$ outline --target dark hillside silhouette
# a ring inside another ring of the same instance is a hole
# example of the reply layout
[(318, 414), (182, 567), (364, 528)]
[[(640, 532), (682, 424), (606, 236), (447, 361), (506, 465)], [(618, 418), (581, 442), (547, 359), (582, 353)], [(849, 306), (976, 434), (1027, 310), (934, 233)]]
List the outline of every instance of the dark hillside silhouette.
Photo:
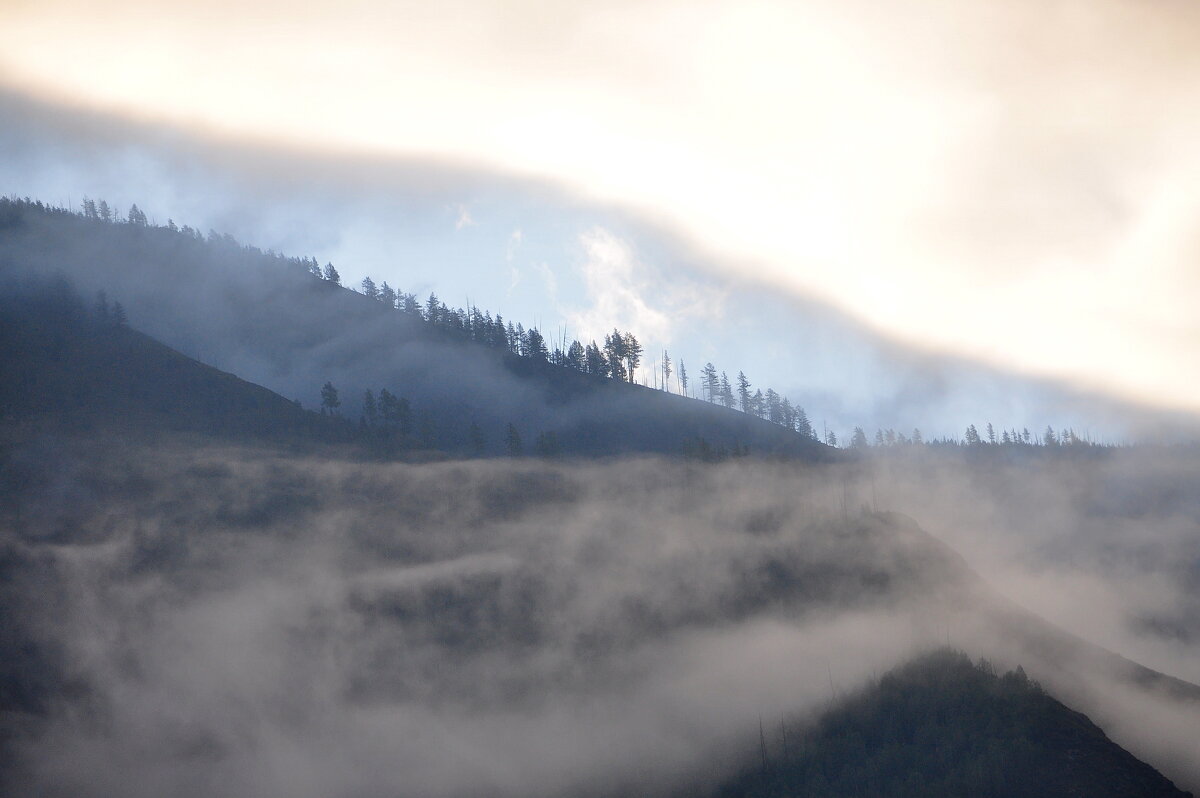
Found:
[[(534, 335), (535, 351), (527, 351), (530, 332), (518, 333), (516, 345), (491, 345), (465, 333), (453, 314), (432, 297), (424, 313), (405, 311), (374, 297), (344, 289), (313, 261), (262, 252), (215, 233), (204, 238), (190, 228), (156, 227), (137, 221), (111, 222), (25, 201), (0, 202), (0, 269), (10, 275), (64, 275), (85, 297), (103, 291), (122, 302), (128, 325), (193, 358), (316, 408), (321, 405), (320, 387), (330, 381), (341, 394), (339, 414), (354, 423), (365, 413), (360, 397), (383, 388), (408, 399), (419, 416), (415, 432), (425, 444), (450, 452), (475, 452), (479, 439), (471, 435), (472, 423), (484, 432), (484, 455), (504, 455), (504, 430), (511, 423), (528, 442), (552, 432), (562, 454), (591, 456), (639, 452), (682, 454), (702, 445), (712, 451), (824, 459), (828, 451), (811, 438), (763, 418), (555, 363), (560, 349), (544, 357), (540, 335)], [(640, 346), (633, 335), (613, 333), (614, 364), (636, 369)], [(501, 329), (498, 316), (488, 329)]]
[(1020, 669), (999, 676), (988, 662), (973, 663), (963, 654), (944, 649), (924, 656), (883, 676), (879, 682), (826, 713), (810, 730), (795, 722), (786, 743), (787, 725), (776, 728), (769, 745), (764, 735), (755, 763), (716, 792), (719, 798), (753, 798), (791, 795), (908, 797), (937, 796), (972, 798), (1053, 798), (1084, 795), (1099, 798), (1188, 797), (1153, 768), (1116, 745), (1091, 721), (1048, 695)]
[(106, 296), (100, 295), (94, 308), (88, 308), (63, 280), (7, 286), (0, 296), (0, 350), (5, 351), (5, 378), (0, 381), (0, 419), (10, 422), (49, 423), (57, 430), (85, 432), (99, 428), (132, 432), (187, 431), (239, 438), (302, 438), (318, 433), (327, 438), (338, 431), (278, 394), (184, 356), (124, 324), (118, 303), (108, 304)]

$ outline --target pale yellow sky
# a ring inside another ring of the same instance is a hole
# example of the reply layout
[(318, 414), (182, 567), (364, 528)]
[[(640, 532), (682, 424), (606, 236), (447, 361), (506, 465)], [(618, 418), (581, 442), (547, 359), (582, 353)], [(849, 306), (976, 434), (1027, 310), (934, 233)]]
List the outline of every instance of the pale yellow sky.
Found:
[(752, 3), (310, 2), (191, 0), (94, 3), (77, 0), (0, 1), (0, 82), (36, 96), (215, 134), (340, 151), (441, 159), (490, 171), (551, 181), (574, 194), (627, 209), (681, 237), (722, 270), (830, 302), (894, 338), (1137, 400), (1200, 412), (1200, 4), (1179, 0), (961, 0)]

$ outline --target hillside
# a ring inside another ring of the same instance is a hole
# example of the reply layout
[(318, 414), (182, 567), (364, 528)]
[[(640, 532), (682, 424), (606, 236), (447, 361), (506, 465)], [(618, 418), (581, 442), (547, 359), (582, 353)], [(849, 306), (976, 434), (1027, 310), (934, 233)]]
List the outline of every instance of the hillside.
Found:
[(14, 278), (63, 276), (87, 298), (102, 290), (126, 309), (130, 326), (186, 355), (315, 408), (320, 402), (320, 388), (329, 381), (341, 392), (340, 414), (355, 423), (363, 411), (363, 393), (386, 390), (411, 402), (415, 425), (437, 449), (464, 452), (479, 448), (470, 431), (473, 423), (481, 433), (483, 454), (504, 454), (508, 424), (514, 425), (530, 451), (539, 435), (553, 433), (563, 453), (590, 456), (638, 452), (719, 454), (737, 451), (824, 459), (832, 452), (811, 438), (746, 413), (512, 354), (424, 321), (310, 274), (302, 262), (244, 247), (214, 234), (206, 240), (164, 227), (106, 223), (26, 203), (6, 201), (0, 217), (0, 272)]
[(878, 682), (822, 716), (808, 732), (794, 732), (786, 750), (780, 737), (760, 753), (756, 763), (717, 790), (718, 798), (752, 798), (789, 795), (912, 797), (930, 796), (985, 798), (1053, 798), (1084, 795), (1096, 798), (1147, 798), (1186, 795), (1154, 769), (1120, 748), (1085, 716), (1060, 703), (1027, 678), (1022, 669), (999, 676), (985, 661), (975, 666), (964, 654), (942, 649), (885, 674)]
[(0, 382), (0, 420), (52, 431), (82, 433), (100, 430), (152, 436), (156, 433), (188, 431), (236, 439), (295, 439), (336, 433), (329, 424), (273, 392), (185, 356), (124, 325), (112, 315), (98, 316), (95, 308), (87, 308), (64, 281), (38, 280), (21, 284), (9, 283), (0, 295), (0, 347), (5, 353), (5, 379)]

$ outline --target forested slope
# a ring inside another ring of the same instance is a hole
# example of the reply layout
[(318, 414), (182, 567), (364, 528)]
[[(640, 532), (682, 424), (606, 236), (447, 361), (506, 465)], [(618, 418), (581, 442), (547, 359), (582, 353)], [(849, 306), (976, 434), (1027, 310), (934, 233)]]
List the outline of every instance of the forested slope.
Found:
[(975, 798), (1049, 798), (1086, 795), (1095, 798), (1145, 798), (1186, 795), (1154, 769), (1110, 741), (1096, 724), (1048, 695), (1020, 669), (999, 676), (985, 661), (975, 666), (964, 654), (942, 649), (885, 674), (880, 681), (828, 712), (809, 730), (794, 732), (786, 747), (781, 735), (762, 747), (758, 763), (717, 790), (720, 798), (799, 795), (842, 796), (959, 796)]
[(123, 306), (132, 327), (193, 358), (315, 408), (327, 381), (340, 392), (337, 413), (355, 423), (364, 412), (364, 393), (384, 390), (409, 402), (414, 433), (433, 448), (456, 452), (505, 453), (510, 423), (531, 452), (539, 436), (552, 435), (556, 451), (580, 456), (634, 452), (695, 453), (708, 457), (738, 451), (816, 458), (828, 457), (829, 450), (808, 436), (751, 414), (579, 370), (481, 342), (480, 337), (404, 312), (309, 273), (315, 262), (265, 253), (212, 233), (207, 239), (169, 227), (99, 221), (30, 203), (6, 200), (0, 214), (0, 270), (10, 279), (61, 275), (88, 300), (100, 291)]

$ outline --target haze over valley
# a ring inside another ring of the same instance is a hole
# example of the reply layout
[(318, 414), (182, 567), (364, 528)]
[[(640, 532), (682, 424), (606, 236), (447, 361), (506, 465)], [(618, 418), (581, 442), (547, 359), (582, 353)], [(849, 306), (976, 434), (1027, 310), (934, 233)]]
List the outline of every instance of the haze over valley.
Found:
[[(115, 5), (106, 19), (69, 0), (0, 8), (0, 794), (96, 796), (981, 796), (1182, 796), (1200, 792), (1200, 474), (1194, 297), (1191, 170), (1196, 17), (1183, 3), (972, 3), (651, 5), (460, 2), (450, 12), (402, 4)], [(41, 50), (77, 54), (52, 69)]]

